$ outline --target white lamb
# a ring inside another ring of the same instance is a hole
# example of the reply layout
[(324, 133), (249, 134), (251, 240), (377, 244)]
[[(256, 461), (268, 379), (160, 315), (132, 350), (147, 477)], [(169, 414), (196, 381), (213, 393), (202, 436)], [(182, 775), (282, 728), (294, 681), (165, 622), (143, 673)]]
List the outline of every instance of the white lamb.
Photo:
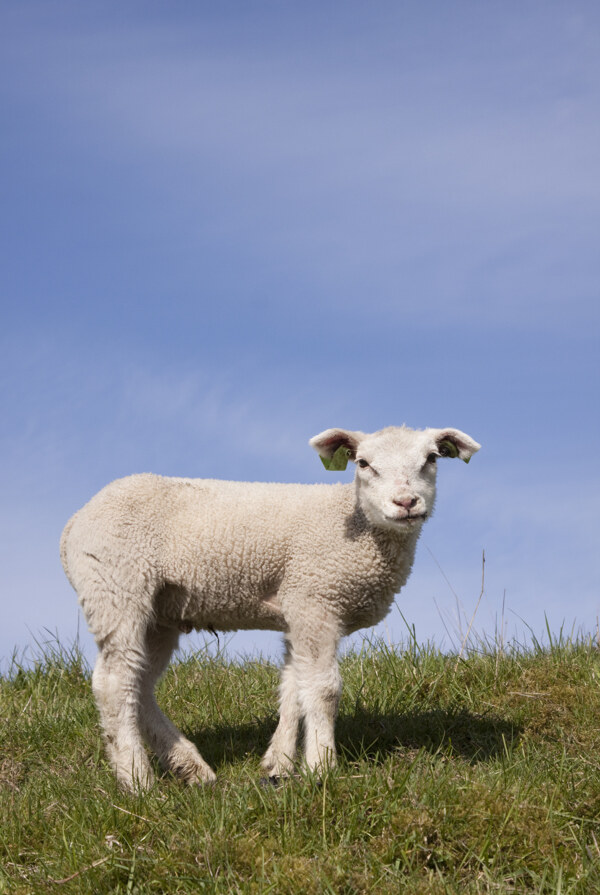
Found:
[(198, 629), (272, 629), (285, 633), (286, 656), (280, 685), (280, 719), (262, 763), (269, 776), (288, 775), (295, 766), (299, 723), (304, 720), (306, 765), (316, 771), (335, 763), (334, 726), (341, 690), (336, 654), (340, 637), (380, 621), (410, 574), (421, 526), (434, 507), (437, 458), (449, 455), (467, 461), (481, 446), (460, 430), (390, 427), (373, 434), (329, 428), (309, 441), (330, 469), (341, 469), (350, 458), (357, 466), (354, 484), (312, 485), (236, 482), (135, 475), (110, 483), (69, 520), (61, 538), (61, 558), (100, 651), (91, 681), (101, 718), (108, 754), (120, 783), (128, 789), (150, 786), (154, 775), (143, 743), (145, 739), (164, 767), (188, 783), (212, 782), (216, 776), (193, 745), (163, 714), (155, 701), (154, 688), (178, 643), (180, 633)]

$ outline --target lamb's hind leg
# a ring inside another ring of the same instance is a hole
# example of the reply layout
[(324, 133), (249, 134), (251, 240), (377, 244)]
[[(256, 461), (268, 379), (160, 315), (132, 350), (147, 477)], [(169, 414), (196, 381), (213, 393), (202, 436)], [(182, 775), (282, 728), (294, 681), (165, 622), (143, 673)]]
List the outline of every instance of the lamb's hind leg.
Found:
[(99, 644), (100, 652), (93, 672), (92, 687), (99, 710), (108, 756), (121, 786), (129, 790), (148, 788), (151, 784), (154, 776), (144, 746), (139, 725), (139, 715), (141, 696), (140, 683), (145, 667), (144, 645), (137, 645), (130, 629), (125, 633), (118, 629)]
[(268, 749), (262, 760), (262, 767), (271, 776), (286, 775), (292, 770), (296, 754), (300, 711), (291, 648), (286, 639), (285, 661), (281, 674), (281, 680), (279, 693), (280, 699), (280, 715), (279, 722)]
[(146, 739), (163, 767), (189, 784), (214, 782), (216, 777), (213, 771), (205, 762), (196, 748), (161, 711), (156, 701), (154, 691), (157, 682), (165, 670), (178, 641), (179, 633), (176, 629), (158, 626), (148, 628), (146, 635), (148, 662), (147, 670), (142, 679), (140, 720)]

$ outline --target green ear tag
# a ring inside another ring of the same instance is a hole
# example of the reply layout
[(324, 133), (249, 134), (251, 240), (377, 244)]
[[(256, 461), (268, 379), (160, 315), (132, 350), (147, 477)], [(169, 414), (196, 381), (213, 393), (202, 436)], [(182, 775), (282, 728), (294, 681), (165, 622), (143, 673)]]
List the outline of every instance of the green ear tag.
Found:
[(448, 440), (442, 440), (439, 444), (439, 448), (440, 452), (443, 457), (457, 458), (459, 456), (459, 452), (457, 447), (452, 441)]
[(325, 468), (330, 471), (341, 471), (346, 469), (351, 452), (349, 448), (342, 445), (334, 453), (331, 458), (326, 458), (320, 455), (320, 458)]

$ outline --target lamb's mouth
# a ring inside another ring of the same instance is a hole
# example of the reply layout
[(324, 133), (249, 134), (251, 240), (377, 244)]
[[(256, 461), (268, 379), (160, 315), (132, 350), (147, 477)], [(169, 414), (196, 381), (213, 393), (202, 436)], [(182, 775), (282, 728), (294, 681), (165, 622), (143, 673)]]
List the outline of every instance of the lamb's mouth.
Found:
[(391, 516), (385, 517), (390, 521), (399, 524), (403, 523), (412, 524), (421, 523), (425, 521), (427, 513), (422, 513), (420, 514), (408, 515), (403, 517)]

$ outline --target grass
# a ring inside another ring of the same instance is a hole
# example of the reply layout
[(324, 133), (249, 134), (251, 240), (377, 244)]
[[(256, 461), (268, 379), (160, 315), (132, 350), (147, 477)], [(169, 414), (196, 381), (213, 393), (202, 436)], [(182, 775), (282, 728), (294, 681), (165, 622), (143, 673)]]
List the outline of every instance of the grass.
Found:
[(457, 656), (413, 644), (399, 652), (379, 643), (343, 658), (344, 693), (337, 730), (341, 764), (320, 782), (306, 774), (277, 788), (260, 786), (259, 759), (275, 726), (277, 667), (260, 659), (239, 664), (188, 655), (170, 669), (161, 685), (159, 700), (169, 714), (196, 743), (219, 775), (216, 787), (187, 789), (164, 777), (149, 794), (129, 795), (118, 791), (102, 751), (88, 668), (77, 651), (53, 650), (28, 669), (15, 664), (0, 683), (0, 893), (362, 893), (592, 893), (600, 891), (600, 653), (592, 640), (557, 638), (546, 648), (487, 648)]

